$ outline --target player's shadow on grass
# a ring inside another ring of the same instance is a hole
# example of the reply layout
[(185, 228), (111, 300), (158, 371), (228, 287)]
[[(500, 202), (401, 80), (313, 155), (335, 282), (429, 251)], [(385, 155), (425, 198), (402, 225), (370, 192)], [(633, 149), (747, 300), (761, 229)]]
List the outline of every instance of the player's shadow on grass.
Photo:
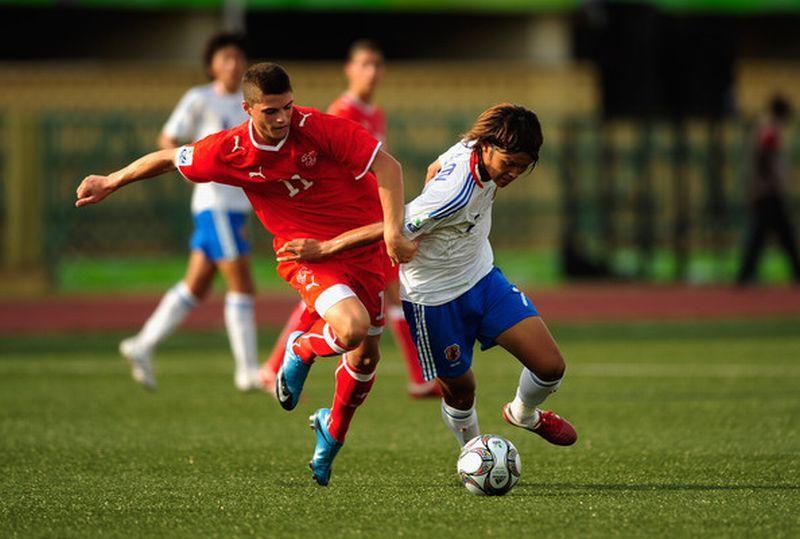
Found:
[(642, 491), (658, 492), (663, 491), (736, 491), (759, 490), (800, 490), (800, 485), (793, 484), (771, 485), (736, 484), (719, 484), (715, 485), (709, 484), (648, 483), (636, 484), (597, 484), (559, 483), (553, 484), (523, 483), (516, 486), (515, 491), (522, 491), (523, 495), (538, 496), (546, 496), (555, 493), (579, 493), (589, 491), (607, 491), (611, 492)]

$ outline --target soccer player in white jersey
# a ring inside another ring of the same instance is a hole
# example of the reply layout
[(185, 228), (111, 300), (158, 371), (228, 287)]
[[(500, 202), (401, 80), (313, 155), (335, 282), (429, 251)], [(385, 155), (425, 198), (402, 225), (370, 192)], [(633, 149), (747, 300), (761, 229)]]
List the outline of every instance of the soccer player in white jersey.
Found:
[[(533, 112), (517, 105), (499, 104), (482, 113), (470, 131), (429, 168), (428, 182), (422, 193), (405, 207), (405, 236), (419, 242), (416, 258), (400, 267), (401, 293), (404, 309), (416, 342), (424, 378), (437, 380), (443, 390), (442, 417), (461, 446), (480, 433), (475, 406), (476, 381), (471, 366), (475, 341), (485, 350), (498, 344), (520, 361), (523, 367), (514, 399), (502, 408), (502, 415), (509, 424), (534, 432), (555, 445), (572, 445), (578, 436), (569, 422), (552, 412), (539, 409), (544, 400), (560, 386), (565, 368), (564, 360), (553, 338), (528, 297), (509, 281), (494, 264), (489, 237), (492, 205), (497, 192), (533, 169), (538, 159), (543, 137), (539, 120)], [(380, 239), (381, 223), (353, 230), (331, 240), (321, 242), (311, 239), (294, 240), (283, 247), (279, 260), (316, 259)]]
[[(150, 390), (156, 387), (151, 358), (156, 346), (172, 332), (210, 291), (217, 272), (221, 273), (227, 286), (224, 313), (226, 327), (235, 363), (234, 384), (241, 392), (259, 388), (256, 333), (254, 314), (254, 286), (248, 253), (250, 248), (244, 234), (251, 205), (241, 188), (211, 182), (195, 184), (191, 205), (195, 229), (190, 241), (191, 252), (185, 277), (168, 291), (138, 334), (121, 342), (120, 351), (131, 365), (133, 378)], [(247, 65), (243, 37), (232, 34), (217, 34), (208, 41), (204, 55), (205, 68), (212, 82), (190, 89), (181, 99), (164, 126), (158, 144), (163, 149), (175, 148), (240, 124), (248, 118), (242, 106), (241, 78)]]

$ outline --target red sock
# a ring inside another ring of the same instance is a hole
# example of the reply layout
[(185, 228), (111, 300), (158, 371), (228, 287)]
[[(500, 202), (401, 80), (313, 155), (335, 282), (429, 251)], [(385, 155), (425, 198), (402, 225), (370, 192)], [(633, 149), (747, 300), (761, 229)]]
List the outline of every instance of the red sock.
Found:
[(346, 363), (344, 355), (335, 374), (336, 379), (334, 399), (330, 417), (329, 431), (333, 438), (339, 442), (344, 443), (347, 432), (356, 409), (364, 402), (374, 383), (375, 377), (375, 372), (367, 373), (360, 373)]
[(291, 333), (298, 330), (305, 331), (309, 330), (309, 320), (303, 316), (306, 311), (305, 305), (301, 300), (292, 312), (274, 345), (269, 357), (265, 364), (273, 373), (277, 373), (282, 363), (284, 355), (286, 342)]
[(425, 383), (422, 372), (422, 369), (417, 354), (417, 350), (407, 322), (401, 309), (396, 307), (388, 307), (387, 312), (391, 326), (392, 332), (401, 349), (409, 375), (409, 379), (413, 382), (419, 384)]
[(302, 335), (296, 340), (293, 347), (293, 351), (306, 363), (311, 363), (317, 357), (327, 357), (342, 354), (350, 350), (337, 337), (327, 322), (323, 319), (319, 319)]

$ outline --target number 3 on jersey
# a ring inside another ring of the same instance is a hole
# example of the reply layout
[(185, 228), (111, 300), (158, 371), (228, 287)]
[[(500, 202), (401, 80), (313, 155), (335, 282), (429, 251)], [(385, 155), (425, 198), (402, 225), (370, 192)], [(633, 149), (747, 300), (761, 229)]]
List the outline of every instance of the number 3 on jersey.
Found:
[(298, 181), (300, 182), (303, 191), (307, 190), (314, 185), (314, 182), (303, 178), (299, 175), (295, 173), (290, 180), (281, 180), (282, 182), (288, 189), (290, 198), (300, 193), (301, 189), (292, 184), (293, 182)]

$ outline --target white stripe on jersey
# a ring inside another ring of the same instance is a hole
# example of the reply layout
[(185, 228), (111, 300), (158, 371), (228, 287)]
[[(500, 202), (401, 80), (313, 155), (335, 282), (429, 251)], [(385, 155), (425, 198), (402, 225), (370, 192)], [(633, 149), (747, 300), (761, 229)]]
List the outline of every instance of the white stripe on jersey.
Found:
[(359, 175), (355, 176), (355, 180), (359, 180), (365, 176), (370, 169), (379, 151), (382, 146), (382, 142), (378, 141), (368, 162), (363, 171)]

